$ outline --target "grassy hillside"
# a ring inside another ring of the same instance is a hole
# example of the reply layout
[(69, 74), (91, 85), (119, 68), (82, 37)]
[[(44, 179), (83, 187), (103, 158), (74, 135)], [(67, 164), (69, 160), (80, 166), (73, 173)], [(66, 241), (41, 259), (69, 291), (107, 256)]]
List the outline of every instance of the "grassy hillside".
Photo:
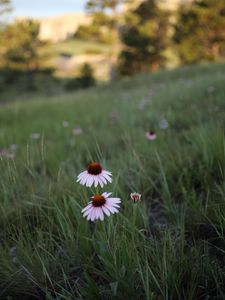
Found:
[(82, 40), (78, 39), (73, 39), (55, 43), (50, 43), (45, 45), (40, 49), (39, 53), (42, 58), (45, 58), (45, 62), (44, 65), (48, 67), (53, 67), (55, 70), (55, 75), (58, 77), (73, 77), (79, 75), (79, 70), (81, 66), (84, 62), (88, 62), (95, 70), (95, 77), (100, 80), (104, 81), (108, 80), (109, 66), (109, 58), (112, 52), (112, 48), (110, 45), (89, 41)]
[[(225, 122), (225, 65), (204, 65), (163, 72), (152, 75), (143, 75), (86, 91), (49, 98), (18, 96), (18, 102), (0, 107), (0, 149), (8, 149), (9, 145), (16, 144), (17, 148), (8, 153), (16, 153), (13, 159), (3, 154), (0, 160), (0, 193), (1, 197), (0, 240), (0, 298), (17, 299), (157, 299), (222, 299), (225, 292), (225, 168), (224, 126)], [(122, 201), (120, 212), (93, 224), (82, 217), (81, 209), (86, 206), (92, 194), (103, 191), (111, 192)], [(99, 161), (105, 169), (113, 172), (113, 182), (102, 189), (87, 188), (76, 183), (76, 177), (90, 161)], [(128, 196), (135, 191), (142, 194), (142, 202), (133, 204)], [(158, 137), (153, 141), (146, 139), (145, 132), (154, 130)], [(161, 130), (162, 120), (168, 120), (169, 127)], [(40, 139), (37, 135), (32, 137), (32, 133), (40, 133)]]
[(56, 43), (48, 44), (44, 47), (43, 47), (41, 55), (42, 54), (47, 56), (51, 56), (55, 57), (61, 54), (74, 55), (87, 54), (91, 55), (92, 54), (108, 54), (110, 51), (110, 47), (109, 45), (92, 42), (76, 39), (70, 39), (72, 40), (68, 40), (61, 42)]

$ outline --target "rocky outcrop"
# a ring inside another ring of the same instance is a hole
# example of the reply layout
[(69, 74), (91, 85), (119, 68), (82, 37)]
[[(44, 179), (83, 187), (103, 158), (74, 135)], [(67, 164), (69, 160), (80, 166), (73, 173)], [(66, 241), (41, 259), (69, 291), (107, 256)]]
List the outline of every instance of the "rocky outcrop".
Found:
[(84, 14), (80, 13), (75, 13), (73, 14), (63, 15), (38, 19), (40, 23), (40, 27), (39, 38), (42, 40), (48, 40), (53, 42), (57, 42), (65, 40), (73, 36), (80, 24), (81, 25), (88, 25), (90, 22), (90, 17)]

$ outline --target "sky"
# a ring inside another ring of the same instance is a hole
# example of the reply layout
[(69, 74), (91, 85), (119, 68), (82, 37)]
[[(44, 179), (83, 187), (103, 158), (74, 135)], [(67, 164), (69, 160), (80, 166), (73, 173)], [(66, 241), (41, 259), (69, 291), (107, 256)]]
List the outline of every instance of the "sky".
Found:
[(50, 16), (63, 14), (67, 13), (78, 12), (84, 11), (84, 7), (86, 2), (86, 0), (12, 0), (13, 14), (15, 16), (41, 17)]

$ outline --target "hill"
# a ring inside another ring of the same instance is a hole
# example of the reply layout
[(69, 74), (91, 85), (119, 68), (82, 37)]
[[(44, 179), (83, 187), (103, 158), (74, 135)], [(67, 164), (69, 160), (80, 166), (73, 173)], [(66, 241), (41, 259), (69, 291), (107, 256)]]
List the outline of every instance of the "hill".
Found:
[(73, 36), (77, 29), (80, 25), (87, 25), (90, 23), (91, 19), (86, 14), (78, 13), (69, 14), (50, 17), (43, 18), (39, 18), (38, 21), (40, 24), (40, 29), (39, 38), (42, 40), (46, 40), (54, 42), (57, 42), (65, 40)]
[(75, 76), (79, 74), (79, 69), (83, 63), (89, 63), (94, 68), (95, 72), (95, 77), (99, 80), (104, 81), (108, 80), (110, 66), (110, 62), (109, 58), (111, 51), (111, 46), (106, 44), (102, 44), (98, 42), (79, 40), (81, 39), (72, 39), (64, 41), (45, 45), (41, 48), (40, 55), (43, 57), (47, 57), (46, 64), (51, 67), (55, 68), (55, 75), (62, 77), (71, 77)]
[[(17, 96), (17, 101), (0, 107), (0, 137), (1, 153), (0, 164), (1, 174), (0, 181), (1, 207), (0, 230), (1, 234), (0, 257), (0, 297), (16, 299), (105, 299), (216, 299), (225, 293), (224, 253), (225, 249), (225, 191), (224, 187), (225, 171), (225, 154), (224, 131), (225, 110), (224, 65), (187, 66), (173, 71), (164, 71), (154, 74), (145, 74), (81, 92), (46, 97), (35, 95)], [(118, 213), (94, 224), (82, 217), (81, 209), (86, 206), (92, 195), (104, 191), (113, 192), (113, 196), (121, 198), (122, 203)], [(90, 161), (99, 161), (105, 169), (113, 173), (113, 182), (102, 189), (86, 188), (75, 182), (76, 177)], [(141, 202), (135, 204), (130, 201), (130, 192), (138, 192), (142, 194)], [(157, 136), (155, 140), (149, 140), (149, 131), (154, 131)]]

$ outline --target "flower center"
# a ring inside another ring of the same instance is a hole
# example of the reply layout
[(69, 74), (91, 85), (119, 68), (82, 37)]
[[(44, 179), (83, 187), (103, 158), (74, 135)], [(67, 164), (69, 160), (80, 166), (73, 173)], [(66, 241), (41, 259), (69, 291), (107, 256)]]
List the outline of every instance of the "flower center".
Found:
[(104, 196), (98, 194), (92, 197), (92, 202), (93, 206), (98, 207), (103, 206), (105, 204), (106, 200)]
[(93, 175), (97, 175), (101, 173), (102, 172), (102, 168), (100, 164), (96, 162), (92, 162), (94, 163), (90, 163), (87, 168), (88, 173)]
[(154, 135), (156, 133), (154, 131), (150, 131), (149, 133), (150, 135)]

